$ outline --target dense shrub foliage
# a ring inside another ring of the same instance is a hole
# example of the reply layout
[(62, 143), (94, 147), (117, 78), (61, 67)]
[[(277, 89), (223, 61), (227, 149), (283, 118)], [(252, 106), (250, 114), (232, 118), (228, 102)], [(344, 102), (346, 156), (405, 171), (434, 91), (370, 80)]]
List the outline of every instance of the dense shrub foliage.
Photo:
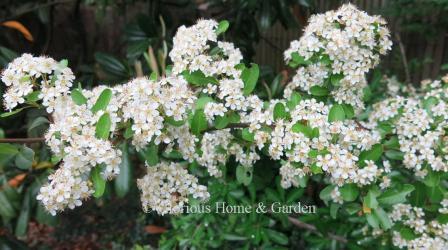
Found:
[[(296, 216), (292, 212), (278, 213), (274, 210), (247, 214), (194, 213), (172, 218), (173, 230), (162, 237), (161, 246), (168, 248), (176, 246), (204, 248), (208, 247), (306, 245), (318, 248), (339, 247), (361, 249), (375, 245), (388, 249), (393, 247), (415, 249), (448, 249), (448, 200), (446, 196), (446, 173), (448, 169), (448, 79), (425, 81), (421, 89), (403, 88), (388, 78), (388, 91), (380, 93), (367, 84), (366, 75), (392, 47), (386, 23), (381, 17), (368, 15), (351, 5), (343, 5), (340, 9), (311, 17), (301, 39), (293, 42), (284, 55), (286, 63), (295, 73), (284, 89), (283, 98), (266, 100), (253, 93), (261, 73), (257, 64), (244, 64), (241, 51), (232, 44), (221, 39), (230, 24), (226, 21), (200, 20), (191, 27), (180, 26), (173, 40), (173, 49), (168, 53), (173, 65), (166, 68), (166, 75), (135, 78), (126, 84), (88, 89), (77, 83), (66, 59), (59, 62), (47, 57), (25, 54), (11, 62), (2, 73), (2, 80), (8, 88), (4, 96), (4, 104), (9, 111), (1, 117), (12, 116), (25, 109), (37, 108), (45, 111), (49, 118), (37, 118), (35, 127), (47, 122), (51, 123), (44, 138), (51, 151), (51, 161), (58, 166), (48, 177), (48, 182), (41, 187), (36, 197), (51, 215), (80, 206), (90, 195), (98, 198), (104, 195), (107, 181), (122, 176), (123, 165), (130, 161), (130, 152), (135, 152), (146, 166), (146, 174), (137, 180), (143, 211), (156, 211), (159, 215), (184, 213), (187, 206), (198, 206), (220, 202), (251, 205), (260, 203), (294, 205), (299, 201), (318, 206), (316, 213)], [(35, 154), (29, 147), (1, 143), (2, 151), (19, 166), (31, 165)], [(287, 236), (273, 227), (277, 223), (285, 231), (292, 225), (307, 231), (301, 236)], [(127, 192), (118, 185), (117, 194)]]

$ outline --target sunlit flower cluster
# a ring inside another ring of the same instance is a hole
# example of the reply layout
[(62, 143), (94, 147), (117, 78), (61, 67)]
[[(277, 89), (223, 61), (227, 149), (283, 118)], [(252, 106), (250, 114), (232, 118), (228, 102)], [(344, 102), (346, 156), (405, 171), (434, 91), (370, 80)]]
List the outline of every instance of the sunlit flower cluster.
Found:
[[(9, 87), (7, 91), (4, 95), (4, 104), (6, 109), (10, 110), (14, 108), (18, 105), (24, 103), (27, 98), (31, 98), (35, 100), (39, 99), (43, 99), (43, 104), (47, 107), (47, 111), (50, 112), (54, 109), (56, 98), (67, 95), (74, 79), (74, 76), (70, 68), (68, 68), (65, 61), (60, 63), (51, 58), (45, 57), (34, 57), (29, 54), (23, 54), (22, 56), (12, 61), (2, 73), (1, 80)], [(33, 91), (35, 86), (39, 86), (40, 93), (37, 92), (37, 98), (29, 96)]]
[(196, 24), (190, 27), (180, 26), (173, 39), (173, 48), (169, 54), (174, 65), (173, 72), (177, 74), (187, 70), (191, 72), (201, 70), (206, 76), (223, 75), (235, 77), (239, 77), (240, 73), (234, 66), (242, 61), (242, 56), (240, 51), (234, 47), (232, 43), (217, 41), (218, 34), (216, 32), (218, 24), (215, 20), (199, 20)]
[(137, 180), (138, 188), (142, 191), (141, 200), (144, 211), (148, 211), (153, 210), (162, 215), (169, 213), (177, 214), (183, 211), (183, 207), (187, 204), (190, 196), (195, 199), (204, 200), (208, 199), (209, 195), (206, 186), (199, 185), (196, 177), (189, 174), (187, 170), (179, 163), (171, 163), (163, 162), (157, 165), (147, 168), (147, 174), (142, 178)]
[(305, 91), (310, 91), (313, 86), (323, 86), (332, 89), (332, 94), (337, 103), (347, 103), (357, 107), (363, 107), (362, 96), (362, 90), (366, 85), (365, 74), (379, 63), (380, 55), (386, 54), (391, 48), (391, 43), (389, 31), (385, 26), (386, 22), (380, 16), (370, 16), (366, 13), (358, 10), (352, 5), (347, 4), (335, 11), (329, 11), (323, 14), (318, 14), (311, 17), (308, 25), (305, 29), (303, 35), (299, 41), (293, 41), (289, 49), (284, 52), (285, 61), (301, 64), (292, 81), (285, 90), (286, 98), (290, 95), (293, 89), (299, 88)]

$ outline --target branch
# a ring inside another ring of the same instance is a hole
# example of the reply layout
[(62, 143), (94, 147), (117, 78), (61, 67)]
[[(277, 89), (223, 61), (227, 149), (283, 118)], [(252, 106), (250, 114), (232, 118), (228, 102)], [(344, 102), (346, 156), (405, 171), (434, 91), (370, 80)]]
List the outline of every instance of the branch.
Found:
[(358, 120), (354, 120), (358, 127), (362, 129), (370, 131), (370, 129), (362, 125)]
[[(249, 127), (249, 124), (247, 123), (232, 123), (234, 124), (229, 124), (223, 129), (232, 128), (245, 128)], [(202, 132), (211, 132), (217, 130), (219, 130), (214, 127), (211, 127), (207, 129)]]
[(44, 142), (45, 140), (45, 138), (43, 137), (38, 137), (36, 138), (0, 138), (0, 143), (25, 143), (23, 144), (29, 143), (40, 142)]
[[(295, 218), (288, 216), (288, 220), (295, 226), (300, 228), (305, 229), (314, 233), (319, 233), (318, 229), (313, 225), (305, 223)], [(329, 238), (345, 244), (348, 242), (346, 238), (341, 236), (330, 233), (326, 234)]]

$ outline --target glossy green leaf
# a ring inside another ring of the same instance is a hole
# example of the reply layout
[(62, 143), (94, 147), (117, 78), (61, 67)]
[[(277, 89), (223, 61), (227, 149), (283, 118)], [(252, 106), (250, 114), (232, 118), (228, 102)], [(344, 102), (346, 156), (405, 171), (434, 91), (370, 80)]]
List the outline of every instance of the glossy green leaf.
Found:
[(229, 27), (229, 22), (227, 20), (223, 20), (221, 21), (220, 21), (217, 28), (215, 32), (216, 32), (217, 35), (219, 35), (226, 32)]
[(144, 157), (146, 161), (149, 166), (153, 166), (159, 163), (158, 146), (153, 143), (152, 143), (146, 147), (145, 150), (143, 150)]
[(373, 212), (374, 214), (378, 219), (382, 228), (386, 230), (391, 228), (392, 227), (392, 223), (388, 215), (382, 208), (378, 207), (377, 209), (373, 209)]
[(227, 126), (229, 123), (229, 118), (225, 115), (223, 116), (216, 116), (214, 122), (215, 128), (219, 129), (223, 129), (223, 128), (227, 127)]
[(320, 86), (314, 85), (316, 86), (311, 87), (310, 89), (310, 93), (315, 96), (327, 96), (329, 94), (329, 90), (327, 88)]
[(374, 209), (378, 207), (378, 201), (377, 201), (375, 192), (369, 190), (367, 194), (364, 199), (364, 204), (368, 207), (372, 209)]
[(356, 184), (350, 183), (352, 184), (346, 184), (339, 189), (339, 190), (344, 201), (346, 201), (350, 202), (356, 200), (359, 194), (359, 189)]
[(278, 102), (274, 107), (273, 116), (275, 121), (282, 119), (286, 119), (288, 116), (288, 114), (285, 107), (282, 103)]
[(15, 160), (15, 164), (18, 168), (23, 169), (30, 169), (32, 165), (34, 158), (34, 151), (31, 149), (25, 146), (22, 146), (19, 150), (18, 154), (16, 156)]
[(106, 180), (102, 177), (101, 172), (101, 168), (98, 166), (97, 166), (93, 168), (91, 172), (91, 179), (93, 183), (94, 189), (94, 191), (93, 196), (97, 198), (101, 197), (104, 193), (106, 185)]
[(390, 189), (381, 194), (377, 199), (381, 204), (386, 205), (393, 205), (399, 203), (404, 203), (407, 201), (406, 197), (415, 189), (412, 185), (408, 184), (404, 184), (402, 188), (398, 189)]
[(75, 89), (74, 88), (71, 92), (71, 97), (74, 102), (78, 105), (82, 105), (87, 103), (87, 98), (82, 94), (81, 90)]
[(249, 130), (249, 128), (244, 128), (242, 131), (242, 138), (245, 140), (250, 142), (254, 142), (254, 133), (251, 133)]
[(242, 71), (241, 75), (241, 79), (242, 79), (244, 83), (243, 94), (246, 96), (250, 94), (255, 89), (259, 76), (259, 68), (257, 64), (252, 63), (250, 68), (246, 68)]
[(331, 108), (329, 112), (328, 119), (329, 122), (340, 121), (341, 121), (345, 120), (346, 116), (345, 117), (345, 112), (343, 106), (339, 104), (334, 104)]
[(128, 150), (128, 146), (127, 143), (123, 143), (120, 145), (120, 149), (122, 153), (122, 157), (121, 162), (119, 166), (120, 171), (118, 176), (115, 178), (114, 183), (115, 191), (118, 197), (123, 197), (129, 192), (132, 181), (132, 174), (131, 163)]
[(191, 121), (191, 130), (193, 134), (198, 135), (208, 127), (207, 121), (203, 110), (196, 110)]
[(109, 89), (107, 88), (103, 90), (99, 96), (91, 110), (94, 113), (98, 112), (100, 110), (106, 110), (107, 107), (112, 97), (112, 91)]
[(199, 71), (188, 72), (190, 71), (184, 71), (182, 74), (187, 82), (193, 85), (200, 86), (205, 86), (210, 83), (218, 84), (217, 83), (219, 82), (213, 77), (208, 77), (204, 75), (204, 73), (198, 70)]
[(109, 135), (112, 123), (111, 125), (111, 121), (110, 116), (108, 113), (104, 113), (99, 119), (96, 125), (95, 134), (95, 135), (98, 139), (102, 139), (105, 140), (109, 138)]

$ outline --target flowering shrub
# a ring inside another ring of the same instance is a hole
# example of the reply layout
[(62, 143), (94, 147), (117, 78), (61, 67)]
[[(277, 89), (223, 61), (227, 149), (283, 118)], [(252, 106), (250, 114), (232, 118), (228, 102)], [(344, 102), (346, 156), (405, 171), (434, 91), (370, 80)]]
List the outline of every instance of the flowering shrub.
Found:
[(5, 107), (11, 111), (5, 117), (28, 107), (44, 107), (51, 116), (51, 124), (44, 138), (60, 166), (49, 178), (49, 182), (41, 187), (37, 198), (51, 214), (79, 206), (90, 196), (102, 197), (107, 181), (118, 175), (128, 143), (141, 153), (147, 167), (147, 174), (137, 181), (143, 209), (161, 214), (179, 214), (189, 202), (205, 202), (213, 195), (199, 179), (187, 171), (187, 166), (194, 165), (207, 170), (208, 175), (219, 179), (226, 176), (229, 161), (237, 162), (236, 177), (239, 182), (250, 186), (256, 162), (263, 157), (278, 161), (281, 166), (277, 174), (282, 189), (304, 187), (314, 181), (322, 185), (319, 196), (328, 208), (333, 219), (339, 214), (351, 217), (352, 229), (362, 228), (363, 233), (379, 239), (382, 244), (413, 249), (446, 249), (448, 245), (446, 174), (448, 170), (448, 88), (447, 79), (428, 82), (416, 93), (406, 93), (405, 97), (393, 96), (372, 105), (362, 100), (367, 86), (366, 74), (379, 63), (380, 56), (386, 54), (392, 45), (386, 23), (382, 18), (370, 16), (351, 5), (343, 5), (339, 10), (313, 16), (301, 39), (293, 42), (284, 55), (286, 63), (295, 70), (295, 75), (285, 89), (283, 99), (264, 100), (253, 93), (259, 76), (257, 64), (244, 65), (240, 51), (231, 43), (220, 41), (220, 36), (228, 27), (227, 21), (200, 20), (191, 27), (180, 27), (174, 39), (170, 57), (173, 65), (161, 79), (155, 75), (135, 79), (125, 84), (112, 87), (99, 86), (89, 90), (73, 84), (74, 77), (66, 62), (25, 54), (13, 61), (2, 73), (2, 81), (9, 87), (4, 96)]

